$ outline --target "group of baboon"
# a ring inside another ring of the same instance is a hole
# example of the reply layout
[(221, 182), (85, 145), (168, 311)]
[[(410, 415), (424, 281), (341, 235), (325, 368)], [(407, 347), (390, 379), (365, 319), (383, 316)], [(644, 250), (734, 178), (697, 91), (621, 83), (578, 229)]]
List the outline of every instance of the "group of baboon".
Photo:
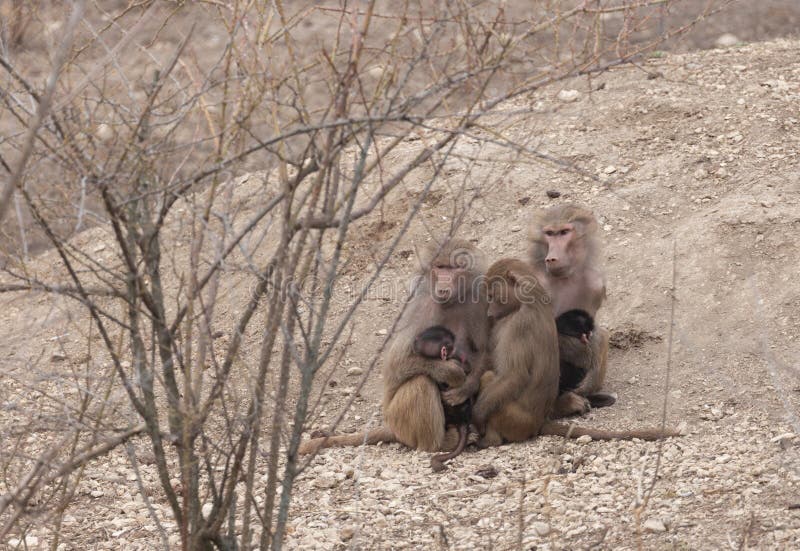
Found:
[(591, 408), (613, 405), (616, 396), (601, 391), (606, 372), (609, 338), (607, 330), (595, 327), (594, 319), (606, 296), (605, 279), (598, 263), (598, 222), (591, 211), (581, 206), (565, 204), (536, 212), (530, 228), (531, 253), (528, 261), (504, 257), (487, 268), (484, 254), (468, 241), (457, 239), (430, 246), (421, 260), (417, 284), (383, 361), (383, 426), (361, 433), (313, 438), (301, 444), (300, 453), (311, 453), (323, 447), (396, 442), (421, 450), (450, 452), (432, 457), (431, 466), (437, 471), (464, 449), (471, 426), (478, 433), (478, 448), (528, 440), (538, 435), (589, 436), (596, 439), (651, 439), (678, 435), (675, 431), (654, 429), (611, 431), (570, 426), (551, 419), (585, 413)]

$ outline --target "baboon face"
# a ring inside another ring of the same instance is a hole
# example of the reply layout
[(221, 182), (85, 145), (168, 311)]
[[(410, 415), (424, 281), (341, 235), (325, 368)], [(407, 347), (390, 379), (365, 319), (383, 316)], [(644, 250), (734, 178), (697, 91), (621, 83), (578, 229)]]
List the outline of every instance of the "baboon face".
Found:
[(575, 266), (581, 265), (585, 259), (585, 248), (580, 246), (581, 229), (579, 224), (573, 223), (547, 225), (543, 229), (544, 239), (547, 245), (547, 254), (545, 258), (545, 266), (548, 273), (554, 277), (568, 277), (572, 272)]
[(489, 304), (487, 314), (491, 322), (495, 322), (507, 316), (520, 308), (519, 300), (515, 292), (513, 276), (509, 273), (501, 274), (494, 274), (489, 277), (488, 294), (487, 296)]
[(459, 361), (463, 364), (467, 364), (467, 358), (465, 353), (456, 349), (455, 342), (455, 335), (449, 330), (442, 326), (434, 326), (427, 329), (415, 337), (413, 348), (415, 353), (430, 359), (437, 359), (446, 360), (451, 359)]
[(467, 303), (477, 299), (473, 283), (480, 273), (485, 272), (485, 260), (480, 252), (467, 242), (460, 240), (454, 240), (437, 252), (431, 247), (428, 252), (430, 260), (426, 263), (429, 267), (430, 291), (435, 301), (444, 306)]
[(464, 269), (453, 267), (444, 263), (432, 267), (430, 272), (431, 276), (431, 289), (435, 300), (441, 304), (447, 304), (455, 302), (463, 302), (467, 292), (468, 272)]

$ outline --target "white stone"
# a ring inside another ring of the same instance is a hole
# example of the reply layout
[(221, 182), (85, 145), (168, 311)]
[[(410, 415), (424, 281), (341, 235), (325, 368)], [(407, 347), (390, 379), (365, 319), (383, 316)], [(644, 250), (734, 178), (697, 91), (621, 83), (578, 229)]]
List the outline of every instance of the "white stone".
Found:
[(543, 522), (534, 522), (531, 527), (536, 535), (543, 537), (547, 536), (550, 532), (550, 524)]
[(658, 519), (649, 519), (645, 521), (643, 526), (646, 531), (651, 532), (666, 532), (666, 527), (662, 521)]
[(726, 33), (719, 36), (715, 42), (715, 46), (725, 48), (733, 46), (741, 42), (738, 37), (730, 33)]
[(580, 92), (576, 90), (572, 89), (566, 89), (560, 91), (557, 96), (557, 99), (563, 102), (568, 103), (574, 102), (578, 100), (580, 96)]

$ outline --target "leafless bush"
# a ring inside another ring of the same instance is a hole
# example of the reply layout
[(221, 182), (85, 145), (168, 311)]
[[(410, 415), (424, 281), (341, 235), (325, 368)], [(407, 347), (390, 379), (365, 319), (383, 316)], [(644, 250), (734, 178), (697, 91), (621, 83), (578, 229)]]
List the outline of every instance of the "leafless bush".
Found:
[[(303, 428), (322, 390), (314, 383), (346, 353), (355, 312), (395, 251), (431, 191), (443, 186), (443, 169), (457, 166), (466, 173), (456, 190), (444, 235), (454, 234), (471, 201), (486, 190), (469, 183), (468, 172), (479, 158), (455, 158), (454, 144), (466, 139), (507, 149), (506, 165), (525, 158), (566, 165), (504, 135), (503, 128), (530, 112), (511, 99), (573, 76), (597, 74), (622, 63), (635, 62), (657, 42), (684, 29), (662, 29), (643, 42), (636, 35), (657, 26), (664, 9), (680, 1), (542, 2), (519, 14), (490, 3), (369, 2), (344, 8), (337, 3), (308, 6), (280, 2), (115, 2), (108, 11), (78, 2), (37, 59), (2, 53), (2, 115), (0, 215), (16, 218), (17, 235), (9, 233), (1, 291), (50, 297), (65, 326), (50, 327), (59, 351), (18, 358), (3, 383), (16, 396), (3, 407), (2, 436), (12, 444), (0, 453), (5, 478), (0, 483), (0, 537), (42, 524), (58, 545), (62, 517), (81, 490), (93, 458), (125, 451), (143, 499), (164, 499), (173, 519), (148, 506), (165, 548), (177, 537), (184, 549), (281, 548), (294, 482), (302, 470), (296, 454)], [(363, 221), (404, 189), (410, 198), (406, 212), (384, 225), (386, 239), (372, 248), (373, 260), (359, 263), (355, 253), (366, 234)], [(52, 250), (53, 269), (41, 273), (17, 244), (39, 240)], [(143, 462), (158, 475), (158, 496), (149, 496), (138, 471)], [(337, 282), (354, 270), (362, 287), (353, 294), (337, 293)], [(410, 174), (422, 175), (422, 184), (411, 194), (406, 184)], [(32, 61), (51, 64), (45, 77)], [(57, 16), (41, 8), (37, 22)], [(395, 153), (412, 139), (411, 152)]]

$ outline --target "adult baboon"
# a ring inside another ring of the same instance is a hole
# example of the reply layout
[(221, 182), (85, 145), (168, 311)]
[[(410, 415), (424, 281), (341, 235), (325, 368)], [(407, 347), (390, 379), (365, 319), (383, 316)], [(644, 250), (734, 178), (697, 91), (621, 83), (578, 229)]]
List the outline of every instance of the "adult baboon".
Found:
[[(324, 437), (309, 440), (300, 446), (300, 453), (310, 453), (322, 447), (358, 445), (362, 443), (400, 442), (410, 447), (427, 451), (449, 450), (455, 447), (458, 437), (457, 430), (446, 431), (442, 400), (451, 405), (460, 404), (476, 394), (485, 368), (488, 339), (487, 305), (485, 287), (477, 283), (485, 273), (486, 263), (482, 253), (468, 241), (455, 239), (442, 246), (435, 244), (426, 249), (416, 280), (417, 285), (389, 346), (383, 364), (383, 426), (369, 431), (348, 435)], [(467, 376), (459, 361), (426, 358), (414, 352), (415, 337), (427, 328), (437, 325), (445, 327), (454, 334), (456, 348), (466, 352), (471, 369)], [(448, 390), (440, 393), (439, 384), (447, 384)]]
[[(588, 209), (571, 204), (565, 204), (537, 212), (533, 219), (530, 233), (531, 247), (531, 260), (536, 276), (550, 295), (552, 302), (553, 316), (558, 317), (571, 310), (581, 309), (594, 319), (606, 296), (605, 279), (597, 260), (599, 250), (598, 225), (593, 213)], [(601, 406), (613, 404), (616, 399), (613, 394), (600, 392), (606, 374), (609, 332), (601, 327), (591, 333), (588, 346), (575, 337), (567, 335), (559, 335), (559, 346), (563, 357), (583, 355), (583, 359), (576, 363), (589, 366), (582, 380), (572, 389), (560, 394), (555, 409), (556, 416), (564, 416), (588, 411), (590, 405)], [(568, 369), (567, 365), (562, 364), (562, 368)]]

